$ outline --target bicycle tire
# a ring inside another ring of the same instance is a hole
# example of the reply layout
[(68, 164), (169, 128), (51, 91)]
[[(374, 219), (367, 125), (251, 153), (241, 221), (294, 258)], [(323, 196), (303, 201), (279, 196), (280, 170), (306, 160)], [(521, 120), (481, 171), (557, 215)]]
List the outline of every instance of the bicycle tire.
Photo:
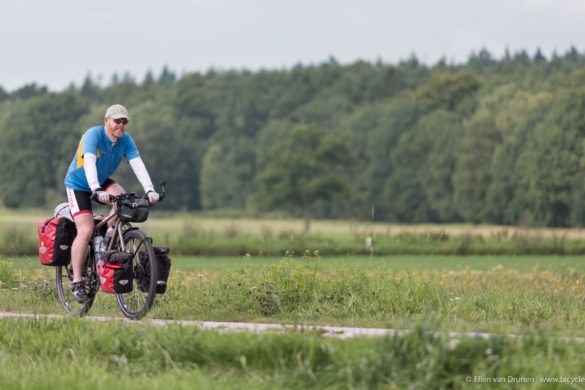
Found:
[(68, 314), (82, 316), (86, 315), (92, 306), (99, 286), (99, 282), (97, 278), (97, 272), (93, 264), (89, 251), (82, 272), (82, 273), (87, 292), (90, 299), (84, 303), (78, 303), (71, 292), (71, 286), (73, 279), (73, 271), (71, 263), (66, 266), (56, 266), (55, 275), (58, 298), (61, 305)]
[[(123, 236), (123, 240), (127, 251), (133, 255), (128, 261), (131, 261), (135, 284), (131, 292), (127, 293), (117, 293), (116, 297), (119, 308), (126, 317), (132, 320), (136, 320), (142, 318), (149, 310), (152, 306), (156, 294), (157, 270), (156, 258), (152, 244), (151, 239), (138, 229), (132, 229), (126, 231)], [(118, 246), (117, 250), (122, 250)]]

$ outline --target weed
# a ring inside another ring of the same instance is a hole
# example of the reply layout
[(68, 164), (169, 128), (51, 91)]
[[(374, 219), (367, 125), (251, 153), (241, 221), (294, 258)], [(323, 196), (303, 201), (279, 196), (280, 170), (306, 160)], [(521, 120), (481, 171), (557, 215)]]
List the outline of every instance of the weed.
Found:
[(19, 282), (18, 276), (16, 274), (13, 263), (0, 260), (0, 289), (11, 289), (18, 286)]

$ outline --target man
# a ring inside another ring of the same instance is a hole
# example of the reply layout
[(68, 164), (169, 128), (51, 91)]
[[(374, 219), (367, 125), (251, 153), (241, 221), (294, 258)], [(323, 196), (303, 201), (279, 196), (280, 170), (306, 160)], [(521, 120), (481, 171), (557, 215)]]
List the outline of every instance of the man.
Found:
[[(130, 134), (125, 132), (125, 127), (130, 119), (126, 108), (118, 104), (114, 104), (108, 108), (105, 114), (103, 125), (90, 128), (84, 134), (81, 139), (76, 153), (70, 165), (64, 182), (71, 211), (77, 230), (77, 235), (72, 245), (71, 258), (73, 273), (72, 293), (77, 301), (81, 303), (88, 301), (88, 296), (82, 281), (82, 267), (87, 254), (88, 244), (92, 236), (94, 225), (91, 198), (102, 204), (111, 204), (109, 195), (119, 195), (125, 192), (124, 188), (110, 177), (116, 170), (123, 157), (129, 162), (135, 174), (152, 204), (156, 203), (159, 199), (159, 194), (155, 192), (149, 175), (139, 153), (135, 143)], [(116, 212), (112, 208), (111, 213)]]

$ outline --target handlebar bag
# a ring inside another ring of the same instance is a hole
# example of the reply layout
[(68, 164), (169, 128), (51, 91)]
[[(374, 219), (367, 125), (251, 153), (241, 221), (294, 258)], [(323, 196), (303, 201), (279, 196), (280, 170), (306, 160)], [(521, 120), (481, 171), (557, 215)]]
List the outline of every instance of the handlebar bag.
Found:
[(144, 222), (148, 218), (149, 210), (150, 205), (147, 199), (141, 198), (135, 198), (133, 199), (124, 199), (119, 203), (118, 210), (117, 214), (120, 220), (124, 222)]
[(64, 217), (49, 217), (37, 223), (38, 231), (38, 251), (41, 264), (49, 266), (65, 266), (70, 263), (71, 253), (71, 246), (76, 234), (76, 230), (75, 223)]

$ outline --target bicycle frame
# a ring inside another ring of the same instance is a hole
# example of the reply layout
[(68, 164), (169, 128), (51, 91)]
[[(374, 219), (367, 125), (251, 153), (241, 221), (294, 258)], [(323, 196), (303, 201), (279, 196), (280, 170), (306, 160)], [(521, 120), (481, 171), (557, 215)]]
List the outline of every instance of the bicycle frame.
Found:
[[(123, 236), (122, 226), (126, 225), (132, 226), (126, 222), (122, 222), (118, 220), (113, 225), (115, 230), (109, 242), (108, 242), (106, 250), (111, 250), (116, 239)], [(101, 229), (111, 220), (117, 217), (116, 213), (114, 212), (97, 224), (95, 225), (94, 230), (93, 236), (94, 238)], [(122, 250), (126, 250), (125, 244), (124, 244), (123, 240), (119, 240), (120, 244)]]

